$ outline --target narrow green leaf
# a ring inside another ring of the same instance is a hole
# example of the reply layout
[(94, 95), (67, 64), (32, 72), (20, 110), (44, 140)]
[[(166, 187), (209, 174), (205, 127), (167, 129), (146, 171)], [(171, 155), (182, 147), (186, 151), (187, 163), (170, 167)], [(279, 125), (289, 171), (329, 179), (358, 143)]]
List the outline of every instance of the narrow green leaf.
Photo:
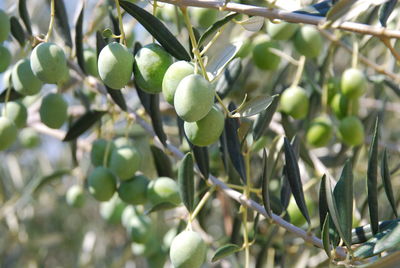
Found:
[(387, 21), (389, 17), (392, 13), (398, 1), (396, 0), (390, 0), (384, 4), (380, 7), (379, 14), (379, 20), (382, 26), (385, 27), (387, 26)]
[(240, 49), (242, 47), (243, 43), (242, 41), (235, 41), (235, 42), (228, 44), (209, 56), (207, 65), (206, 67), (207, 71), (211, 73), (214, 78), (219, 76), (225, 69), (229, 63), (233, 60)]
[(386, 195), (391, 206), (393, 212), (396, 218), (398, 217), (395, 200), (394, 197), (391, 180), (388, 162), (387, 149), (385, 148), (382, 158), (381, 167), (381, 175)]
[(26, 4), (26, 0), (19, 0), (18, 6), (19, 14), (24, 24), (27, 31), (31, 36), (32, 34), (32, 32), (30, 19), (29, 14), (27, 10)]
[[(370, 224), (367, 225), (358, 227), (352, 229), (352, 243), (354, 244), (358, 244), (366, 242), (368, 240), (373, 237), (373, 235)], [(400, 220), (400, 219), (394, 219), (396, 220), (391, 220), (383, 221), (379, 223), (379, 229), (382, 233), (385, 229), (391, 228), (393, 222), (399, 222)]]
[(274, 100), (279, 95), (275, 95), (271, 96), (258, 96), (245, 103), (239, 107), (233, 117), (250, 117), (260, 113), (261, 112), (265, 110), (272, 104)]
[(319, 217), (321, 233), (324, 230), (322, 229), (326, 220), (329, 210), (327, 202), (326, 193), (326, 188), (325, 190), (326, 184), (321, 180), (319, 191)]
[[(23, 98), (24, 96), (19, 93), (13, 88), (10, 89), (9, 97), (9, 101), (17, 100)], [(0, 103), (4, 103), (6, 98), (7, 93), (7, 89), (4, 89), (0, 94)]]
[(224, 258), (237, 252), (241, 251), (241, 247), (235, 244), (227, 244), (217, 249), (214, 255), (211, 260), (213, 262), (215, 262)]
[(144, 91), (137, 85), (136, 81), (134, 81), (135, 87), (137, 89), (137, 93), (140, 101), (144, 108), (146, 112), (150, 115), (151, 111), (151, 107), (150, 109), (151, 103), (151, 94), (148, 93)]
[(293, 195), (295, 199), (296, 203), (305, 219), (307, 220), (308, 224), (310, 224), (310, 220), (307, 208), (305, 201), (300, 174), (299, 167), (297, 161), (296, 155), (294, 151), (287, 138), (284, 138), (285, 165), (285, 172)]
[(290, 202), (291, 196), (291, 191), (290, 184), (287, 178), (286, 170), (284, 167), (282, 177), (282, 185), (280, 193), (280, 203), (283, 209), (286, 210), (288, 207)]
[(230, 13), (221, 19), (217, 21), (207, 29), (205, 31), (201, 36), (199, 40), (198, 39), (198, 44), (199, 46), (203, 44), (205, 40), (211, 36), (214, 33), (227, 23), (237, 16), (239, 14), (237, 13)]
[(273, 139), (269, 149), (269, 153), (267, 157), (267, 168), (268, 166), (267, 173), (267, 177), (270, 182), (272, 178), (276, 171), (276, 168), (281, 156), (282, 152), (283, 143), (284, 141), (283, 136), (279, 135)]
[(382, 239), (378, 240), (375, 247), (374, 252), (382, 252), (396, 247), (400, 245), (400, 226), (398, 225), (389, 233), (385, 235)]
[(265, 133), (271, 121), (273, 116), (277, 109), (279, 102), (279, 97), (277, 97), (273, 99), (271, 104), (266, 108), (266, 110), (260, 113), (255, 121), (253, 128), (253, 137), (256, 141), (257, 140)]
[(237, 80), (242, 70), (241, 58), (234, 58), (228, 65), (224, 71), (224, 73), (218, 80), (216, 84), (216, 90), (221, 99), (223, 99), (233, 90)]
[[(114, 16), (111, 8), (110, 7), (108, 14), (113, 27), (113, 33), (118, 36), (118, 35), (122, 35), (121, 34), (119, 26), (119, 22), (117, 18), (117, 17)], [(120, 41), (120, 38), (114, 38), (115, 43)]]
[(332, 2), (334, 1), (330, 0), (324, 0), (326, 1), (322, 1), (313, 5), (307, 6), (306, 7), (299, 10), (294, 11), (294, 13), (306, 14), (308, 15), (325, 17), (325, 16), (331, 8), (333, 4)]
[(170, 158), (165, 154), (163, 150), (162, 150), (156, 146), (150, 144), (150, 148), (153, 156), (155, 166), (159, 177), (168, 177), (173, 178), (174, 174)]
[(13, 37), (17, 40), (21, 47), (23, 47), (25, 43), (25, 34), (23, 29), (20, 23), (16, 17), (12, 16), (10, 19), (11, 33)]
[(190, 213), (194, 211), (194, 196), (195, 192), (194, 177), (194, 169), (193, 157), (191, 153), (187, 153), (181, 161), (178, 170), (178, 176), (179, 192), (183, 203), (186, 207)]
[(190, 61), (191, 59), (189, 55), (185, 49), (181, 44), (175, 37), (166, 27), (161, 21), (151, 14), (138, 6), (134, 4), (127, 1), (120, 1), (120, 5), (125, 11), (138, 20), (138, 21), (171, 55), (180, 60)]
[(343, 240), (347, 240), (350, 245), (351, 243), (352, 233), (353, 205), (353, 178), (351, 162), (350, 160), (347, 160), (343, 168), (342, 173), (339, 180), (336, 185), (333, 192), (335, 199), (338, 212), (338, 220), (341, 227), (342, 232), (345, 237)]
[(60, 170), (56, 171), (49, 175), (43, 176), (40, 180), (38, 184), (34, 189), (33, 191), (34, 193), (38, 192), (41, 188), (52, 181), (56, 179), (58, 179), (65, 175), (71, 174), (71, 170), (67, 169), (62, 169), (64, 170)]
[(75, 24), (75, 44), (76, 56), (78, 64), (83, 72), (86, 74), (85, 68), (84, 65), (84, 61), (83, 42), (83, 27), (84, 7), (84, 2), (81, 2), (81, 10)]
[(193, 152), (196, 163), (204, 179), (207, 180), (209, 175), (209, 169), (210, 169), (208, 148), (206, 147), (201, 147), (193, 145), (192, 146), (192, 152)]
[(69, 141), (73, 140), (77, 138), (96, 123), (99, 119), (100, 120), (103, 115), (106, 114), (106, 111), (105, 111), (92, 110), (88, 111), (82, 116), (73, 123), (67, 132), (63, 140), (64, 141)]
[(126, 111), (127, 111), (127, 107), (126, 102), (121, 90), (118, 90), (112, 89), (106, 86), (107, 93), (109, 94), (111, 98), (118, 106), (121, 110)]
[(362, 268), (366, 267), (371, 268), (390, 268), (397, 267), (400, 262), (400, 250), (389, 255), (379, 259), (371, 264), (366, 264), (358, 267)]
[(262, 185), (262, 196), (264, 207), (268, 216), (271, 218), (272, 218), (272, 213), (270, 204), (269, 189), (268, 167), (267, 164), (268, 163), (267, 154), (265, 148), (264, 150), (263, 148), (263, 162), (262, 179), (261, 177)]
[(261, 29), (264, 24), (265, 18), (260, 16), (252, 16), (245, 20), (239, 22), (239, 25), (243, 27), (245, 30), (253, 32), (257, 32), (261, 30)]
[(323, 224), (322, 227), (322, 234), (321, 236), (323, 244), (324, 249), (328, 257), (331, 258), (331, 246), (329, 232), (329, 213), (327, 213)]
[(64, 44), (69, 47), (72, 48), (72, 40), (69, 25), (68, 18), (64, 2), (63, 0), (55, 0), (54, 5), (55, 3), (55, 17), (56, 25), (57, 25), (64, 40)]
[(151, 94), (150, 97), (150, 116), (152, 123), (153, 129), (160, 141), (165, 147), (166, 145), (167, 137), (163, 129), (163, 124), (160, 110), (159, 105), (159, 94)]
[(378, 224), (378, 191), (377, 187), (378, 165), (378, 144), (379, 134), (378, 130), (379, 130), (378, 118), (377, 117), (375, 124), (373, 139), (370, 147), (369, 154), (367, 173), (367, 191), (369, 211), (372, 230), (375, 235), (379, 231)]
[(147, 215), (149, 215), (148, 214), (159, 211), (167, 210), (172, 209), (178, 206), (178, 205), (175, 204), (170, 202), (162, 202), (150, 208), (143, 213)]

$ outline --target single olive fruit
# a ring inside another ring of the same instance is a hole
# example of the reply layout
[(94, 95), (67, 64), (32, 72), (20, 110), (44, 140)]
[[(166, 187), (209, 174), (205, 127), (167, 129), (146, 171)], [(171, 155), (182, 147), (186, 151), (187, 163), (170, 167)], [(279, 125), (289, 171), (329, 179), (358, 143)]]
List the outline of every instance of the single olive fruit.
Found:
[(27, 148), (33, 148), (37, 147), (40, 143), (40, 138), (38, 134), (34, 129), (30, 128), (23, 128), (19, 133), (19, 140), (22, 146), (23, 146)]
[(130, 237), (133, 242), (140, 243), (146, 243), (152, 235), (151, 221), (149, 217), (144, 215), (137, 214), (129, 219), (126, 228)]
[(151, 181), (147, 188), (147, 197), (150, 202), (154, 206), (161, 203), (166, 203), (168, 202), (176, 205), (180, 204), (181, 201), (179, 193), (179, 188), (177, 183), (173, 179), (166, 177), (160, 177)]
[(27, 118), (28, 114), (25, 105), (20, 102), (16, 101), (10, 101), (12, 102), (8, 102), (4, 107), (3, 105), (3, 112), (2, 110), (3, 116), (7, 117), (13, 121), (17, 128), (22, 128), (26, 126)]
[(307, 131), (306, 135), (306, 139), (308, 143), (314, 147), (322, 147), (327, 145), (331, 139), (333, 135), (333, 130), (332, 123), (328, 117), (324, 116), (321, 116), (316, 118), (311, 122), (310, 126)]
[(357, 146), (363, 144), (364, 140), (364, 128), (361, 121), (356, 117), (354, 116), (348, 116), (341, 120), (339, 126), (339, 135), (341, 139), (346, 145), (351, 146)]
[[(150, 259), (161, 250), (161, 248), (157, 239), (154, 235), (151, 235), (148, 240), (144, 243), (140, 243), (134, 242), (131, 244), (131, 248), (132, 252), (135, 256), (141, 256), (146, 257)], [(155, 266), (151, 266), (149, 267), (153, 267)]]
[(133, 146), (134, 144), (131, 139), (124, 137), (119, 137), (113, 141), (113, 143), (117, 149), (118, 148), (128, 146)]
[(218, 15), (218, 11), (214, 9), (203, 8), (195, 7), (190, 7), (189, 10), (190, 17), (193, 23), (196, 27), (205, 28), (207, 28), (211, 26), (216, 20)]
[(158, 44), (153, 43), (145, 46), (140, 49), (135, 56), (135, 61), (133, 69), (136, 83), (142, 90), (148, 93), (160, 93), (162, 90), (162, 84), (164, 76), (167, 70), (173, 61), (172, 56), (167, 52)]
[(187, 76), (181, 80), (176, 90), (174, 98), (174, 106), (177, 113), (184, 121), (191, 122), (197, 121), (201, 119), (206, 116), (211, 109), (214, 103), (215, 90), (214, 86), (199, 74), (193, 74)]
[(113, 89), (120, 89), (126, 86), (130, 80), (132, 75), (132, 71), (134, 59), (133, 54), (123, 45), (116, 42), (112, 42), (103, 48), (100, 53), (98, 59), (98, 69), (99, 75), (103, 82), (109, 87)]
[(68, 205), (74, 207), (79, 208), (83, 206), (85, 202), (85, 197), (83, 188), (79, 185), (72, 185), (68, 190), (66, 194), (66, 200)]
[(209, 113), (203, 118), (198, 121), (192, 122), (184, 122), (184, 130), (187, 137), (191, 143), (197, 146), (207, 146), (212, 144), (218, 140), (224, 128), (224, 115), (217, 107), (213, 106)]
[(17, 135), (17, 128), (13, 121), (6, 117), (2, 116), (0, 118), (0, 150), (4, 150), (8, 148), (15, 142)]
[(308, 25), (304, 25), (299, 29), (295, 35), (294, 40), (294, 46), (297, 51), (301, 54), (309, 58), (315, 58), (319, 56), (322, 51), (323, 45), (323, 41), (321, 36), (318, 30), (313, 26)]
[(126, 147), (115, 148), (111, 151), (109, 166), (110, 170), (114, 172), (121, 180), (126, 180), (132, 177), (139, 168), (141, 159), (141, 156), (137, 149), (131, 146), (124, 146)]
[(124, 210), (121, 217), (121, 224), (126, 228), (128, 227), (129, 223), (130, 220), (140, 214), (141, 213), (137, 211), (137, 207), (131, 205), (127, 205)]
[(183, 78), (194, 73), (194, 68), (192, 64), (188, 62), (184, 61), (178, 61), (169, 66), (164, 76), (162, 84), (162, 92), (166, 101), (172, 105), (174, 104), (174, 96), (177, 88), (179, 84)]
[(327, 103), (329, 105), (331, 105), (332, 102), (337, 93), (341, 92), (340, 91), (340, 79), (337, 77), (330, 77), (327, 82), (326, 88), (327, 92), (326, 91)]
[(280, 61), (280, 57), (272, 52), (271, 53), (270, 48), (278, 49), (278, 44), (273, 41), (266, 41), (258, 43), (253, 47), (252, 54), (252, 58), (254, 63), (259, 69), (266, 70), (275, 70), (279, 67)]
[(142, 175), (137, 175), (132, 178), (128, 180), (124, 181), (122, 181), (118, 188), (118, 192), (120, 199), (129, 204), (137, 205), (144, 204), (146, 203), (147, 199), (147, 188), (150, 181), (149, 180), (146, 176)]
[(31, 54), (30, 58), (30, 62), (31, 68), (35, 76), (37, 76), (42, 82), (52, 84), (56, 84), (64, 79), (66, 74), (68, 71), (67, 63), (65, 54), (62, 48), (54, 43), (46, 42), (40, 44), (34, 48)]
[(354, 99), (350, 99), (340, 93), (337, 93), (333, 98), (331, 103), (330, 105), (332, 110), (337, 118), (340, 119), (350, 115), (357, 115), (359, 107), (359, 102), (358, 98)]
[(341, 88), (343, 95), (344, 95), (350, 99), (354, 99), (359, 97), (365, 93), (367, 81), (365, 76), (361, 70), (353, 68), (352, 68), (345, 70), (342, 76), (341, 83)]
[(89, 192), (99, 201), (107, 201), (111, 199), (114, 194), (116, 190), (116, 177), (110, 169), (103, 167), (96, 167), (89, 176), (88, 179)]
[[(302, 226), (307, 222), (300, 210), (293, 196), (290, 200), (287, 210), (288, 213), (290, 217), (290, 221), (293, 225), (298, 226)], [(315, 202), (310, 198), (306, 196), (305, 195), (305, 200), (308, 211), (311, 216), (315, 208)]]
[(11, 27), (10, 25), (10, 21), (8, 16), (1, 8), (0, 11), (0, 26), (1, 24), (0, 31), (0, 43), (1, 43), (7, 39), (9, 35)]
[(297, 24), (284, 22), (276, 23), (268, 22), (267, 27), (267, 32), (272, 39), (277, 40), (288, 40), (294, 35), (298, 28), (299, 28)]
[(174, 267), (179, 268), (197, 268), (201, 267), (204, 262), (206, 254), (207, 248), (205, 243), (201, 237), (197, 232), (191, 231), (183, 231), (174, 238), (171, 245), (170, 250), (170, 260)]
[(126, 206), (120, 199), (117, 194), (114, 194), (112, 198), (109, 200), (100, 204), (100, 214), (102, 218), (108, 222), (113, 224), (117, 224), (121, 223), (123, 211), (125, 210)]
[(43, 98), (39, 111), (41, 120), (44, 124), (50, 128), (58, 129), (66, 122), (68, 114), (67, 115), (68, 106), (67, 102), (66, 102), (61, 94), (55, 93), (51, 93)]
[(90, 154), (91, 162), (93, 166), (101, 166), (104, 164), (104, 160), (107, 149), (107, 146), (109, 146), (108, 151), (107, 162), (106, 164), (108, 165), (110, 158), (111, 153), (114, 148), (115, 147), (113, 142), (112, 141), (108, 141), (104, 139), (100, 138), (101, 139), (98, 139), (93, 142)]
[(84, 68), (86, 73), (90, 75), (95, 77), (99, 77), (98, 69), (97, 56), (96, 52), (95, 50), (91, 48), (86, 48), (88, 49), (85, 49), (83, 54), (84, 58)]
[(12, 70), (12, 78), (11, 76), (13, 86), (16, 91), (23, 95), (34, 95), (38, 93), (41, 89), (44, 83), (40, 79), (35, 76), (31, 68), (30, 59), (22, 59), (16, 63)]
[(4, 72), (7, 69), (11, 62), (11, 58), (12, 58), (11, 54), (8, 49), (4, 46), (0, 44), (0, 73)]
[(308, 112), (309, 106), (309, 98), (306, 92), (303, 88), (297, 86), (295, 87), (291, 87), (287, 89), (281, 94), (280, 101), (280, 109), (285, 113), (291, 116), (296, 119), (301, 119), (305, 118)]

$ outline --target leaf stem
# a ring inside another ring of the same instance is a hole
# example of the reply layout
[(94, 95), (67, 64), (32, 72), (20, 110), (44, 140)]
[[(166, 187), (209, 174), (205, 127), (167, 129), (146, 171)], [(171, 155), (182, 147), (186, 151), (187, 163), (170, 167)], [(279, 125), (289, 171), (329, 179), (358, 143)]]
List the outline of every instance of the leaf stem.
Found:
[(47, 42), (49, 41), (53, 28), (54, 24), (55, 12), (55, 0), (51, 0), (50, 7), (50, 19), (48, 31), (45, 37), (44, 41)]
[(216, 186), (214, 185), (213, 185), (202, 198), (198, 204), (193, 212), (193, 213), (190, 214), (188, 224), (189, 224), (193, 221), (204, 206), (208, 200), (212, 195), (215, 190), (216, 190)]
[(295, 77), (295, 78), (292, 83), (291, 87), (297, 87), (300, 81), (302, 76), (305, 63), (305, 56), (301, 56), (299, 60), (297, 71)]
[(357, 41), (355, 41), (353, 46), (352, 61), (352, 68), (357, 68), (358, 58), (358, 54), (359, 46)]
[(126, 47), (126, 41), (125, 34), (123, 26), (121, 11), (120, 4), (119, 5), (119, 0), (115, 0), (117, 11), (119, 23), (120, 33), (121, 31), (121, 36), (120, 43), (124, 44)]

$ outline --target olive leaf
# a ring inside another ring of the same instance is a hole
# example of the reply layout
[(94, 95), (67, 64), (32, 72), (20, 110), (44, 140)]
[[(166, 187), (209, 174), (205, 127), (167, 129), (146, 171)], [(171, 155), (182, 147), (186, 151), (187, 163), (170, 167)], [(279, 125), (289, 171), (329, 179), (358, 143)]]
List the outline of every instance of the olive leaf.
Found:
[(321, 227), (322, 229), (322, 236), (321, 234), (324, 249), (328, 257), (331, 258), (331, 248), (329, 232), (329, 213), (327, 213), (323, 224)]
[(21, 47), (23, 47), (25, 44), (25, 33), (20, 23), (16, 17), (12, 16), (10, 19), (11, 33), (13, 37), (17, 40)]
[(150, 94), (150, 116), (152, 123), (152, 124), (154, 131), (162, 144), (166, 146), (167, 137), (163, 129), (163, 124), (160, 110), (159, 105), (159, 94)]
[(237, 252), (241, 251), (241, 247), (235, 244), (226, 244), (217, 249), (214, 255), (211, 260), (213, 262), (215, 262), (224, 258)]
[(223, 74), (218, 80), (216, 84), (216, 91), (222, 100), (223, 99), (234, 89), (234, 86), (242, 70), (241, 58), (235, 58), (229, 63), (225, 69)]
[(384, 152), (382, 156), (381, 167), (381, 175), (386, 195), (391, 206), (393, 212), (396, 218), (398, 217), (395, 200), (394, 197), (390, 174), (388, 163), (387, 149), (385, 148)]
[(271, 218), (272, 218), (272, 214), (270, 202), (269, 191), (269, 184), (268, 169), (269, 167), (267, 166), (268, 162), (267, 154), (264, 148), (263, 151), (263, 162), (262, 177), (261, 182), (262, 180), (262, 196), (264, 207), (268, 216)]
[(147, 215), (151, 213), (160, 211), (172, 209), (178, 206), (178, 205), (175, 204), (170, 202), (163, 202), (158, 204), (157, 204), (153, 206), (144, 212), (145, 215)]
[(265, 110), (260, 113), (255, 121), (254, 125), (253, 126), (253, 137), (256, 141), (257, 140), (264, 134), (272, 120), (272, 118), (277, 109), (279, 102), (279, 97), (276, 95), (273, 96), (277, 96), (272, 99), (272, 101)]
[(194, 179), (194, 169), (193, 157), (191, 153), (187, 153), (183, 158), (180, 163), (178, 169), (178, 176), (179, 192), (183, 203), (186, 207), (190, 213), (194, 211), (194, 196), (195, 192)]
[(253, 16), (249, 18), (239, 22), (237, 23), (245, 29), (245, 30), (253, 32), (258, 32), (263, 27), (265, 18), (263, 17), (257, 16)]
[(258, 96), (254, 98), (249, 101), (244, 103), (238, 107), (232, 117), (250, 117), (260, 113), (261, 112), (265, 110), (272, 104), (274, 100), (279, 95), (275, 95), (271, 96)]
[(69, 25), (68, 18), (64, 2), (63, 0), (55, 0), (54, 2), (55, 14), (55, 18), (56, 24), (58, 27), (63, 38), (64, 42), (65, 45), (71, 48), (72, 48), (72, 40)]
[(31, 36), (32, 34), (31, 23), (28, 11), (27, 12), (26, 0), (19, 0), (18, 5), (19, 14), (24, 24), (27, 31)]
[(215, 23), (205, 30), (205, 31), (201, 36), (198, 41), (198, 46), (201, 46), (207, 38), (208, 38), (214, 33), (227, 23), (233, 19), (239, 14), (231, 12), (221, 19), (215, 22)]
[(83, 47), (83, 28), (84, 8), (84, 2), (81, 2), (81, 9), (79, 15), (75, 24), (75, 51), (78, 64), (83, 72), (86, 74), (85, 67)]
[(155, 166), (159, 177), (166, 177), (173, 178), (174, 174), (170, 158), (164, 153), (164, 151), (157, 147), (153, 145), (149, 145), (153, 156)]
[(392, 13), (398, 1), (396, 0), (389, 0), (389, 1), (382, 5), (379, 10), (379, 20), (382, 26), (385, 27), (387, 26), (387, 21), (389, 17)]
[(86, 112), (86, 113), (73, 123), (67, 132), (63, 140), (64, 141), (70, 141), (75, 139), (85, 132), (87, 130), (92, 126), (99, 120), (100, 120), (103, 115), (106, 114), (106, 111), (90, 110)]
[[(374, 236), (372, 232), (371, 226), (369, 223), (368, 225), (357, 227), (353, 229), (352, 230), (352, 244), (358, 244), (363, 243), (370, 239)], [(380, 232), (382, 232), (387, 229), (389, 228), (393, 229), (393, 226), (397, 226), (392, 224), (394, 222), (399, 222), (400, 220), (400, 219), (394, 219), (396, 220), (391, 220), (383, 221), (379, 223), (379, 228)]]
[(209, 163), (209, 159), (208, 148), (206, 147), (201, 147), (193, 145), (192, 144), (192, 149), (197, 165), (198, 166), (203, 178), (204, 178), (206, 181), (209, 175), (209, 168), (210, 170)]

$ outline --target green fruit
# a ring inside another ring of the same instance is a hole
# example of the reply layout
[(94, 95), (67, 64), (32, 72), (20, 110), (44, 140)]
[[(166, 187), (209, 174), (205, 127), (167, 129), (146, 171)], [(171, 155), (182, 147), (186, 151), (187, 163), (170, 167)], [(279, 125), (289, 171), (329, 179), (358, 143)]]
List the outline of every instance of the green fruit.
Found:
[(81, 186), (77, 185), (72, 185), (68, 190), (66, 194), (66, 198), (67, 204), (73, 207), (79, 208), (83, 206), (85, 201), (84, 191)]
[(365, 76), (362, 71), (359, 70), (359, 69), (352, 68), (345, 70), (345, 71), (342, 76), (341, 83), (341, 88), (343, 95), (350, 99), (354, 99), (359, 97), (365, 93), (366, 85), (366, 81), (367, 83)]
[(17, 62), (14, 67), (12, 71), (12, 78), (11, 76), (13, 86), (16, 91), (23, 95), (34, 95), (39, 92), (43, 85), (42, 81), (35, 76), (31, 68), (30, 59), (24, 59)]
[(121, 182), (121, 183), (118, 189), (118, 192), (120, 199), (129, 204), (137, 205), (144, 204), (146, 203), (147, 199), (147, 188), (149, 183), (149, 179), (146, 176), (142, 175), (137, 175), (132, 178), (132, 179), (125, 181)]
[(59, 129), (66, 121), (68, 116), (67, 112), (68, 108), (68, 105), (61, 94), (54, 93), (50, 93), (45, 97), (43, 99), (39, 111), (41, 120), (44, 124), (50, 128)]
[(224, 128), (224, 116), (222, 112), (214, 106), (206, 116), (198, 121), (194, 122), (184, 122), (184, 130), (187, 137), (191, 143), (197, 146), (207, 146), (212, 144), (217, 141), (221, 134)]
[(129, 205), (127, 206), (126, 206), (122, 214), (121, 219), (121, 224), (125, 227), (127, 228), (129, 224), (129, 221), (133, 218), (140, 214), (141, 213), (137, 212), (137, 208), (135, 206)]
[[(160, 250), (160, 246), (158, 243), (157, 239), (153, 236), (151, 236), (146, 242), (142, 244), (138, 243), (135, 242), (131, 244), (131, 248), (132, 252), (135, 256), (152, 257), (154, 255)], [(151, 266), (149, 267), (153, 267), (155, 266)]]
[(90, 75), (95, 77), (99, 77), (98, 69), (97, 56), (96, 51), (93, 49), (85, 49), (84, 52), (84, 68), (86, 73)]
[(291, 116), (296, 119), (301, 119), (305, 118), (308, 112), (309, 106), (309, 98), (306, 92), (303, 88), (296, 86), (298, 87), (292, 87), (287, 89), (281, 94), (280, 101), (280, 109), (285, 113)]
[(21, 145), (28, 148), (32, 148), (37, 147), (40, 143), (40, 138), (38, 134), (34, 129), (30, 128), (23, 128), (19, 133), (19, 138)]
[(109, 146), (108, 153), (108, 159), (106, 164), (108, 164), (110, 160), (110, 155), (113, 149), (114, 149), (114, 145), (112, 141), (108, 141), (104, 139), (98, 139), (93, 142), (90, 155), (92, 165), (97, 166), (103, 166), (105, 155), (107, 150), (107, 146)]
[(244, 42), (243, 43), (239, 50), (236, 54), (236, 57), (242, 58), (243, 59), (249, 55), (252, 51), (253, 49), (253, 45), (251, 39), (246, 39), (242, 41)]
[(271, 53), (270, 48), (278, 49), (279, 48), (278, 44), (272, 41), (264, 41), (257, 43), (253, 48), (252, 52), (252, 56), (254, 64), (259, 68), (263, 70), (275, 70), (279, 67), (280, 61), (280, 57), (272, 52)]
[(361, 122), (357, 117), (353, 116), (348, 116), (340, 121), (339, 128), (339, 135), (342, 140), (346, 145), (351, 146), (357, 146), (363, 144), (364, 140), (364, 128)]
[(13, 121), (17, 128), (22, 128), (26, 126), (27, 119), (27, 115), (28, 116), (26, 107), (20, 102), (9, 102), (4, 106), (3, 107), (3, 112), (2, 110), (3, 115)]
[(7, 69), (11, 62), (11, 54), (7, 48), (0, 44), (0, 73), (4, 72)]
[(162, 84), (162, 92), (166, 101), (172, 105), (174, 104), (174, 96), (177, 88), (179, 84), (183, 78), (194, 73), (194, 68), (192, 64), (188, 62), (184, 61), (180, 61), (173, 63), (167, 70), (164, 76)]
[(6, 117), (2, 116), (0, 118), (0, 150), (4, 150), (8, 148), (15, 142), (17, 135), (17, 128), (13, 121)]
[(113, 224), (117, 224), (121, 223), (123, 211), (125, 210), (126, 205), (119, 199), (117, 194), (113, 194), (115, 195), (108, 201), (100, 203), (100, 214), (102, 218), (108, 222)]
[(110, 169), (103, 167), (96, 167), (92, 172), (88, 178), (89, 192), (99, 201), (107, 201), (111, 199), (114, 194), (116, 190), (116, 177)]
[(132, 54), (124, 45), (114, 42), (112, 42), (103, 48), (100, 53), (98, 59), (98, 69), (99, 75), (103, 82), (109, 87), (113, 89), (120, 89), (126, 86), (130, 80), (132, 75), (132, 69), (134, 58)]
[(137, 215), (135, 216), (130, 218), (130, 219), (127, 224), (126, 228), (130, 236), (132, 241), (138, 243), (145, 243), (148, 241), (152, 234), (151, 223), (150, 219), (146, 216), (142, 215)]
[(66, 58), (63, 49), (56, 44), (47, 42), (40, 44), (34, 48), (31, 54), (30, 61), (31, 68), (35, 76), (45, 83), (56, 84), (64, 79), (66, 74), (68, 70)]
[(190, 17), (196, 27), (205, 28), (207, 28), (211, 26), (216, 20), (218, 15), (218, 11), (214, 9), (203, 8), (195, 7), (190, 7), (189, 10)]
[(309, 58), (316, 58), (321, 54), (323, 46), (323, 41), (321, 36), (318, 30), (314, 26), (306, 25), (300, 28), (297, 32), (294, 38), (294, 45), (296, 50), (301, 54)]
[(196, 74), (192, 74), (182, 79), (177, 88), (174, 99), (174, 103), (175, 109), (177, 113), (184, 121), (191, 122), (197, 121), (201, 119), (206, 116), (211, 109), (214, 103), (214, 99), (215, 91), (213, 85), (200, 75)]
[(295, 33), (298, 28), (298, 24), (284, 22), (276, 23), (269, 22), (267, 25), (267, 32), (272, 39), (277, 40), (289, 40)]
[(176, 205), (180, 204), (181, 201), (179, 193), (179, 189), (178, 185), (175, 181), (170, 178), (166, 177), (160, 177), (150, 182), (147, 189), (147, 197), (153, 206), (163, 203), (171, 203)]
[(0, 43), (1, 43), (7, 39), (9, 35), (10, 31), (10, 21), (8, 16), (1, 8), (0, 10), (0, 26), (1, 24), (0, 31)]
[(332, 124), (329, 118), (324, 116), (323, 116), (316, 118), (312, 121), (310, 126), (307, 131), (306, 138), (308, 143), (314, 147), (321, 147), (326, 146), (329, 142), (333, 135), (332, 126)]
[(115, 148), (113, 149), (110, 158), (109, 166), (110, 170), (114, 172), (121, 180), (126, 180), (132, 177), (139, 168), (141, 159), (140, 153), (133, 147), (127, 147)]
[(170, 260), (174, 267), (179, 268), (197, 268), (201, 267), (204, 261), (206, 254), (207, 249), (206, 245), (201, 237), (198, 233), (191, 231), (183, 231), (175, 237), (171, 244), (170, 251)]
[(358, 111), (359, 106), (358, 99), (349, 99), (345, 96), (340, 93), (339, 93), (334, 96), (332, 100), (331, 105), (332, 110), (337, 118), (340, 119), (350, 115), (356, 115)]
[(113, 143), (117, 149), (118, 148), (128, 146), (132, 146), (134, 145), (132, 141), (132, 140), (129, 139), (125, 137), (120, 137), (116, 139), (113, 142)]
[(327, 102), (330, 106), (335, 96), (339, 91), (340, 93), (340, 79), (337, 77), (330, 77), (327, 83)]
[(135, 80), (138, 86), (143, 90), (148, 93), (160, 93), (162, 90), (162, 84), (164, 75), (169, 67), (173, 61), (171, 55), (169, 54), (159, 45), (153, 43), (145, 46), (141, 48), (135, 56), (134, 70)]

